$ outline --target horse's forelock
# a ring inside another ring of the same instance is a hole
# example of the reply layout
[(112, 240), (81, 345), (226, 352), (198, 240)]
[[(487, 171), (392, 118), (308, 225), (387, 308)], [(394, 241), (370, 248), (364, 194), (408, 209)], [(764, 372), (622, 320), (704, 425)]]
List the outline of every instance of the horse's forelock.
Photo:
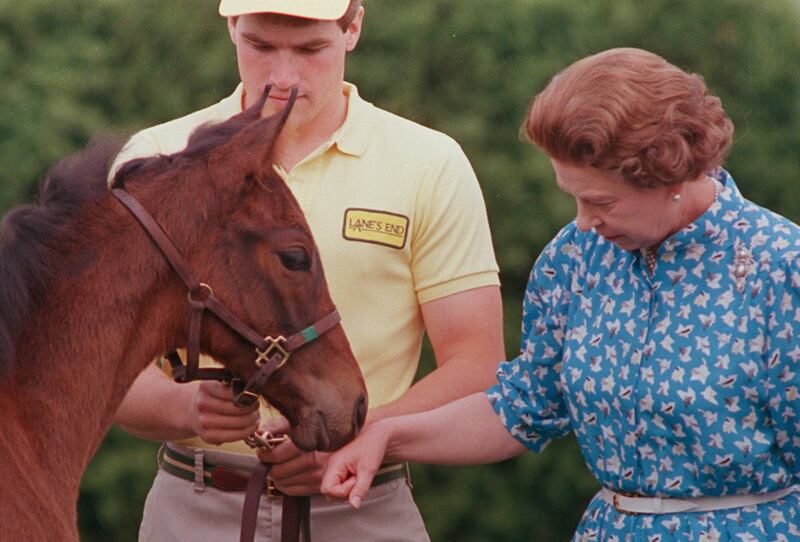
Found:
[(249, 109), (241, 114), (222, 122), (212, 123), (206, 123), (199, 126), (190, 134), (186, 148), (180, 154), (189, 157), (194, 157), (205, 153), (212, 148), (217, 147), (226, 143), (248, 126), (259, 118), (253, 118)]
[(125, 182), (131, 178), (134, 174), (147, 172), (149, 169), (159, 167), (162, 161), (165, 157), (162, 155), (157, 155), (152, 157), (135, 158), (122, 164), (115, 173), (111, 188), (124, 188)]
[(95, 138), (84, 151), (60, 161), (48, 171), (41, 183), (38, 204), (21, 205), (11, 210), (4, 218), (0, 227), (0, 376), (14, 365), (16, 343), (29, 315), (43, 297), (56, 269), (62, 265), (61, 251), (65, 243), (63, 237), (64, 226), (72, 219), (83, 204), (107, 193), (106, 180), (110, 164), (125, 140), (115, 135), (102, 138)]

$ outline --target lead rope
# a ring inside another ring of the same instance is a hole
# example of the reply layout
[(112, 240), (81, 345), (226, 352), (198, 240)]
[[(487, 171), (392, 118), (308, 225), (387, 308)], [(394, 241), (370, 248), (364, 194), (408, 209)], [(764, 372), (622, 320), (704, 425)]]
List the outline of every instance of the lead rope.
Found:
[[(306, 542), (311, 542), (310, 531), (310, 498), (306, 496), (299, 497), (283, 495), (281, 527), (281, 542)], [(268, 483), (268, 475), (272, 465), (267, 463), (259, 462), (254, 469), (249, 479), (244, 501), (240, 535), (240, 542), (255, 542), (256, 523), (261, 496)], [(289, 438), (285, 435), (276, 435), (266, 432), (263, 436), (255, 432), (244, 441), (252, 448), (267, 448), (271, 449)]]

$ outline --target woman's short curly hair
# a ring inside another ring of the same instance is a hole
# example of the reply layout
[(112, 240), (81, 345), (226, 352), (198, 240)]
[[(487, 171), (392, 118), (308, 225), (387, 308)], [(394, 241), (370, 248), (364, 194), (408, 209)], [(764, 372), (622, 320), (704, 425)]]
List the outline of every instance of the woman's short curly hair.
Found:
[(637, 185), (651, 187), (695, 179), (722, 165), (732, 143), (733, 124), (725, 112), (719, 98), (710, 94), (701, 76), (685, 72), (657, 55), (640, 49), (619, 48), (602, 52), (579, 60), (555, 76), (541, 93), (534, 97), (521, 130), (521, 134), (543, 149), (551, 158), (579, 165), (585, 165), (612, 172)]

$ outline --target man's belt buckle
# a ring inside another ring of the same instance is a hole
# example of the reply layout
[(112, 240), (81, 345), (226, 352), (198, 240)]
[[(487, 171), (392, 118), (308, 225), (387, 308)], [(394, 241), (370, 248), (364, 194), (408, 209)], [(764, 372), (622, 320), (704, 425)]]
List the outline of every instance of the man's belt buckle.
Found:
[(267, 478), (265, 485), (265, 493), (268, 499), (273, 500), (280, 499), (285, 496), (281, 491), (277, 489), (272, 479)]

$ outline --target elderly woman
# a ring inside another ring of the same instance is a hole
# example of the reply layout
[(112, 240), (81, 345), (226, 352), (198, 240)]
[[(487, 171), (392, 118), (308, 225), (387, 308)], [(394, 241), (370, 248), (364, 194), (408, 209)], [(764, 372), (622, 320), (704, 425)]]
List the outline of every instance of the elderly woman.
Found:
[(710, 95), (701, 77), (680, 70), (654, 54), (635, 49), (614, 49), (580, 60), (556, 76), (534, 100), (522, 131), (550, 156), (558, 186), (576, 200), (578, 216), (547, 245), (533, 267), (523, 305), (523, 337), (519, 356), (498, 366), (496, 387), (432, 411), (384, 420), (368, 426), (359, 438), (330, 459), (322, 492), (358, 506), (383, 458), (447, 464), (496, 462), (529, 450), (540, 451), (552, 440), (574, 431), (588, 467), (603, 487), (588, 506), (573, 540), (800, 541), (800, 492), (794, 490), (800, 476), (800, 227), (742, 197), (729, 174), (720, 168), (731, 144), (733, 128), (717, 97)]

